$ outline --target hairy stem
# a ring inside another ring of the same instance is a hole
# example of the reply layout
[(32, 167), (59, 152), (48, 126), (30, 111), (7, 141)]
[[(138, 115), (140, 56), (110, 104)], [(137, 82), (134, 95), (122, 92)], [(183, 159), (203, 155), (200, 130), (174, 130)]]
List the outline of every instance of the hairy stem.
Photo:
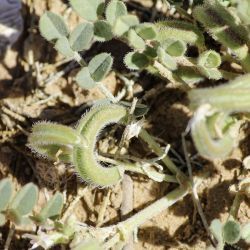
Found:
[[(150, 148), (154, 151), (156, 155), (160, 156), (164, 155), (164, 152), (160, 146), (154, 139), (146, 130), (142, 128), (140, 133), (139, 136), (142, 140), (146, 142)], [(166, 166), (173, 174), (178, 175), (183, 178), (186, 179), (186, 175), (180, 170), (178, 168), (168, 156), (166, 155), (162, 160)]]

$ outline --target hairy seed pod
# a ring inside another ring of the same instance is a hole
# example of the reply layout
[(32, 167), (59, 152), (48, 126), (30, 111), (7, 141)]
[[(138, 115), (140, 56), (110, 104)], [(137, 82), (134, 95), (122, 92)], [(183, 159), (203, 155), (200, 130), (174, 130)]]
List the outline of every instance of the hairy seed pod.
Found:
[(80, 121), (76, 129), (89, 143), (87, 148), (74, 147), (73, 154), (73, 162), (75, 166), (77, 172), (81, 178), (85, 181), (97, 186), (103, 187), (110, 186), (115, 184), (121, 180), (122, 173), (117, 167), (113, 167), (105, 168), (98, 162), (95, 149), (98, 136), (104, 127), (110, 124), (115, 123), (122, 123), (127, 116), (127, 110), (125, 107), (118, 105), (111, 104), (109, 105), (99, 106), (94, 108), (87, 113)]

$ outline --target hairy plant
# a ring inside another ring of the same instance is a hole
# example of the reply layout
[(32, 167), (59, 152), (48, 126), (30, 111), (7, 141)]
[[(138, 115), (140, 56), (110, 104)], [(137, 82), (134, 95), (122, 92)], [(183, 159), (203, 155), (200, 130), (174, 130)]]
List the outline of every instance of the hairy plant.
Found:
[(194, 89), (189, 92), (190, 106), (193, 110), (196, 110), (194, 115), (190, 123), (191, 131), (197, 149), (202, 156), (209, 159), (220, 158), (224, 158), (230, 154), (237, 145), (237, 140), (239, 127), (241, 120), (237, 120), (236, 113), (248, 113), (250, 110), (249, 100), (250, 94), (249, 90), (250, 74), (245, 74), (245, 75), (238, 77), (226, 84), (211, 88), (206, 88)]
[[(120, 0), (70, 0), (71, 8), (83, 19), (71, 31), (62, 16), (48, 11), (40, 18), (39, 27), (42, 36), (54, 45), (55, 49), (67, 59), (77, 61), (80, 67), (75, 80), (80, 87), (87, 89), (98, 87), (107, 97), (99, 105), (95, 105), (80, 119), (74, 128), (49, 122), (41, 122), (34, 125), (28, 139), (29, 147), (36, 153), (53, 161), (72, 164), (78, 176), (88, 184), (103, 188), (113, 186), (121, 181), (126, 171), (142, 174), (155, 181), (176, 183), (177, 187), (163, 197), (129, 218), (115, 225), (99, 228), (93, 228), (79, 221), (71, 215), (54, 221), (53, 227), (46, 230), (39, 230), (36, 235), (26, 235), (34, 246), (41, 246), (46, 249), (58, 244), (69, 244), (72, 250), (89, 249), (109, 249), (113, 247), (122, 248), (136, 228), (146, 221), (174, 204), (190, 192), (204, 225), (215, 247), (216, 244), (211, 234), (218, 240), (217, 248), (222, 250), (225, 244), (235, 244), (241, 239), (249, 242), (249, 224), (240, 225), (236, 217), (242, 193), (250, 188), (246, 184), (236, 196), (228, 220), (224, 223), (214, 219), (209, 228), (197, 195), (196, 188), (203, 178), (193, 178), (191, 164), (183, 142), (183, 147), (188, 169), (188, 177), (168, 156), (168, 147), (164, 150), (145, 129), (139, 119), (145, 115), (148, 108), (140, 103), (121, 102), (119, 98), (112, 95), (102, 82), (112, 69), (114, 59), (111, 54), (103, 52), (94, 56), (86, 61), (82, 52), (89, 50), (95, 42), (106, 42), (116, 38), (128, 45), (132, 50), (124, 56), (124, 63), (129, 70), (136, 71), (144, 70), (163, 78), (187, 91), (190, 102), (190, 108), (194, 113), (189, 125), (194, 143), (200, 155), (210, 160), (227, 157), (238, 144), (238, 130), (242, 121), (240, 113), (249, 113), (250, 97), (249, 87), (250, 75), (245, 73), (250, 72), (250, 56), (249, 51), (250, 39), (247, 15), (248, 8), (244, 10), (238, 1), (233, 3), (216, 0), (205, 0), (203, 4), (190, 8), (191, 14), (174, 1), (170, 1), (181, 15), (181, 20), (169, 19), (154, 22), (141, 22), (137, 16), (128, 12), (126, 5)], [(61, 213), (63, 202), (61, 194), (57, 193), (37, 215), (29, 216), (37, 200), (37, 187), (33, 184), (27, 184), (11, 199), (12, 189), (10, 180), (2, 180), (0, 184), (0, 208), (0, 226), (9, 220), (18, 225), (30, 219), (38, 225), (46, 225), (48, 219), (54, 220)], [(97, 150), (97, 143), (104, 128), (113, 125), (125, 127), (120, 143), (116, 143), (117, 152), (111, 155)], [(125, 156), (119, 153), (125, 140), (129, 141), (132, 137), (137, 137), (146, 143), (157, 157), (152, 159), (139, 159), (131, 155)], [(204, 80), (223, 80), (230, 80), (225, 84), (211, 88), (194, 88), (196, 84)], [(212, 40), (211, 45), (207, 42), (209, 35)], [(163, 172), (162, 163), (168, 170)], [(30, 204), (24, 203), (29, 198)], [(229, 10), (228, 6), (235, 7)], [(167, 0), (162, 2), (169, 4)]]
[[(76, 82), (83, 88), (92, 88), (96, 86), (100, 88), (110, 100), (117, 102), (107, 91), (105, 87), (101, 82), (111, 69), (113, 61), (112, 55), (106, 53), (102, 53), (94, 57), (87, 63), (81, 55), (81, 52), (90, 48), (94, 41), (103, 42), (114, 39), (118, 39), (129, 45), (132, 50), (124, 58), (124, 62), (127, 67), (132, 70), (141, 70), (145, 69), (149, 72), (168, 79), (170, 81), (182, 85), (186, 87), (191, 86), (205, 78), (213, 79), (232, 78), (231, 74), (219, 69), (221, 62), (220, 54), (214, 51), (206, 49), (203, 33), (198, 26), (190, 22), (175, 20), (166, 20), (154, 23), (140, 23), (139, 19), (134, 15), (128, 13), (126, 6), (121, 0), (112, 0), (105, 6), (103, 1), (95, 1), (86, 8), (82, 8), (82, 0), (71, 0), (71, 5), (78, 15), (85, 20), (77, 26), (71, 32), (67, 27), (62, 17), (51, 12), (47, 12), (41, 17), (39, 27), (43, 37), (54, 44), (56, 49), (67, 58), (71, 58), (75, 60), (80, 64), (81, 68), (76, 78)], [(185, 56), (190, 46), (194, 46), (198, 48), (200, 54), (198, 58), (193, 58)], [(241, 57), (243, 62), (247, 65), (248, 59)], [(197, 8), (193, 13), (200, 13), (203, 11)], [(219, 8), (223, 10), (223, 5)]]
[[(128, 109), (126, 106), (115, 104), (103, 104), (105, 105), (95, 106), (80, 119), (75, 129), (66, 126), (45, 122), (38, 123), (33, 126), (32, 131), (28, 139), (29, 147), (39, 154), (55, 161), (58, 160), (72, 163), (75, 167), (76, 172), (80, 178), (86, 182), (95, 186), (104, 187), (113, 185), (119, 182), (122, 178), (124, 170), (143, 173), (155, 179), (158, 177), (159, 181), (164, 181), (177, 182), (176, 177), (160, 173), (152, 169), (152, 170), (145, 165), (132, 166), (128, 163), (124, 162), (114, 161), (115, 166), (109, 167), (105, 167), (100, 164), (100, 160), (96, 151), (96, 143), (100, 134), (104, 127), (111, 124), (126, 124), (126, 120), (128, 119)], [(146, 132), (140, 132), (139, 136), (144, 138)], [(164, 155), (163, 151), (158, 153)]]
[(203, 5), (195, 8), (193, 15), (199, 22), (201, 22), (214, 39), (218, 41), (228, 49), (230, 50), (233, 55), (235, 55), (242, 65), (245, 71), (248, 72), (250, 71), (250, 64), (249, 41), (249, 32), (244, 25), (238, 22), (234, 15), (217, 0), (205, 0)]
[(56, 193), (44, 207), (36, 214), (30, 215), (35, 206), (37, 202), (38, 196), (38, 190), (37, 186), (32, 183), (28, 183), (17, 192), (13, 195), (13, 188), (11, 180), (6, 178), (0, 181), (0, 226), (4, 225), (8, 219), (16, 225), (23, 225), (35, 222), (38, 224), (44, 224), (47, 219), (56, 219), (60, 214), (62, 210), (63, 206), (63, 197), (61, 193)]

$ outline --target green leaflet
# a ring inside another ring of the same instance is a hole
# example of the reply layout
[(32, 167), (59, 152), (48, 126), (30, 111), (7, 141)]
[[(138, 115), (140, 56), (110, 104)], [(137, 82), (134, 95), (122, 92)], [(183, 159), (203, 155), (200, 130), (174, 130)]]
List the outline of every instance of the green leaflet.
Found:
[(185, 53), (187, 49), (186, 43), (180, 40), (172, 39), (168, 39), (162, 43), (162, 46), (168, 54), (174, 57), (176, 57), (183, 56)]
[(152, 40), (156, 38), (157, 36), (157, 30), (154, 24), (148, 23), (142, 23), (138, 25), (137, 25), (135, 30), (136, 32), (142, 39), (147, 40)]
[(103, 9), (104, 0), (70, 0), (70, 3), (72, 7), (76, 12), (77, 14), (86, 20), (91, 21), (95, 21), (98, 19), (98, 15), (100, 15)]
[(18, 192), (16, 194), (10, 204), (8, 208), (8, 213), (16, 224), (20, 224), (24, 223), (24, 220), (26, 223), (27, 218), (22, 218), (25, 216), (29, 214), (33, 209), (37, 201), (38, 197), (38, 190), (37, 186), (32, 183), (28, 183)]
[(96, 86), (96, 82), (93, 79), (89, 71), (89, 68), (87, 67), (83, 67), (78, 73), (76, 77), (76, 81), (80, 87), (84, 88), (85, 89), (90, 89), (95, 87)]
[(140, 50), (144, 50), (146, 46), (146, 44), (142, 38), (137, 34), (135, 30), (131, 29), (128, 32), (127, 37), (129, 44), (132, 48)]
[(159, 47), (157, 51), (159, 60), (162, 64), (170, 70), (174, 70), (173, 71), (177, 69), (177, 64), (174, 58), (172, 57), (167, 53), (165, 51), (163, 48)]
[(230, 220), (226, 222), (223, 227), (223, 238), (226, 243), (230, 244), (234, 244), (238, 242), (240, 240), (241, 236), (241, 228), (239, 223), (235, 221), (231, 220)]
[(69, 37), (69, 41), (71, 48), (75, 51), (81, 51), (89, 48), (90, 46), (91, 40), (93, 39), (94, 33), (94, 29), (93, 24), (89, 23), (81, 23), (73, 30)]
[(113, 26), (115, 22), (118, 18), (122, 16), (127, 15), (127, 8), (125, 4), (121, 1), (116, 0), (112, 0), (108, 3), (105, 14), (106, 16), (107, 21)]
[(46, 40), (51, 41), (56, 40), (62, 37), (65, 37), (69, 34), (68, 29), (62, 17), (49, 11), (48, 11), (44, 13), (40, 19), (39, 23), (39, 27), (41, 34)]
[(105, 78), (105, 77), (109, 72), (111, 69), (113, 63), (113, 59), (111, 55), (107, 53), (102, 53), (92, 58), (93, 59), (89, 62), (88, 67), (89, 71), (94, 81), (98, 82)]
[(67, 37), (62, 37), (58, 39), (55, 45), (55, 49), (60, 53), (67, 58), (73, 58), (74, 56), (74, 51), (71, 49), (69, 41)]
[(139, 24), (139, 20), (136, 16), (132, 15), (126, 15), (119, 17), (116, 21), (113, 27), (113, 33), (117, 36), (121, 36), (125, 34), (129, 29), (138, 25)]
[(142, 54), (144, 53), (134, 52), (130, 52), (125, 56), (124, 60), (124, 64), (125, 62), (126, 67), (132, 70), (139, 70), (144, 68), (148, 66), (149, 62), (150, 62), (146, 55)]
[(39, 214), (35, 217), (38, 221), (39, 223), (43, 223), (49, 218), (54, 219), (54, 218), (59, 216), (61, 213), (63, 206), (63, 196), (61, 193), (57, 192), (48, 202), (42, 209)]
[(94, 31), (95, 39), (100, 42), (108, 41), (112, 39), (113, 37), (112, 28), (110, 24), (106, 21), (103, 20), (99, 20), (94, 23)]
[(12, 184), (10, 180), (11, 179), (6, 178), (0, 181), (0, 212), (6, 209), (6, 207), (7, 207), (12, 195)]

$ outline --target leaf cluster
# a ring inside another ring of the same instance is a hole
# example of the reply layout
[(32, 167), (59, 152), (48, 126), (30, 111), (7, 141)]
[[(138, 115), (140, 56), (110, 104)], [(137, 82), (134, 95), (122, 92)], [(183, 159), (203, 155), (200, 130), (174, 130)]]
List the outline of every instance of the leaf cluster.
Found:
[(0, 226), (4, 225), (8, 219), (16, 225), (22, 225), (29, 224), (33, 222), (39, 225), (44, 224), (48, 218), (49, 219), (54, 220), (60, 216), (63, 206), (63, 197), (61, 193), (57, 192), (40, 211), (36, 214), (31, 215), (32, 212), (37, 202), (38, 198), (38, 190), (37, 186), (32, 183), (27, 184), (14, 194), (13, 191), (13, 187), (12, 183), (10, 179), (7, 178), (0, 181)]

